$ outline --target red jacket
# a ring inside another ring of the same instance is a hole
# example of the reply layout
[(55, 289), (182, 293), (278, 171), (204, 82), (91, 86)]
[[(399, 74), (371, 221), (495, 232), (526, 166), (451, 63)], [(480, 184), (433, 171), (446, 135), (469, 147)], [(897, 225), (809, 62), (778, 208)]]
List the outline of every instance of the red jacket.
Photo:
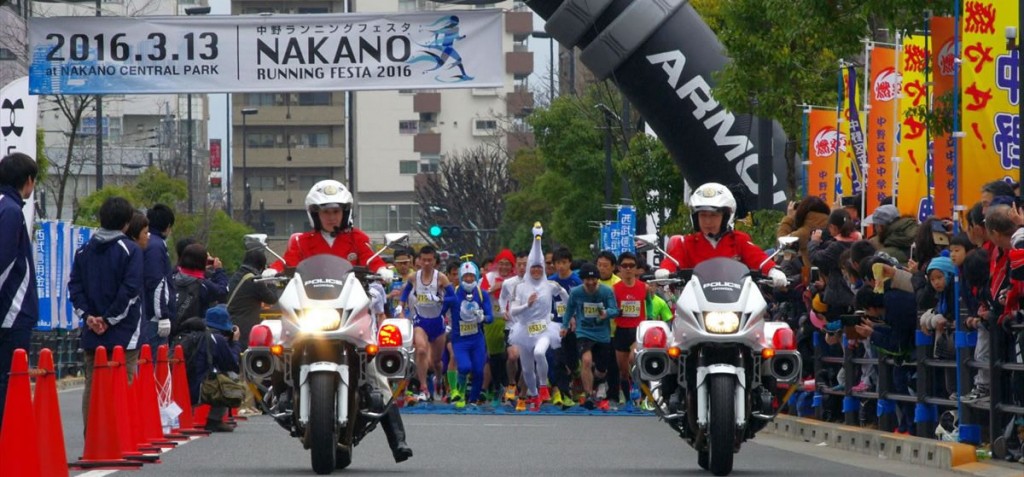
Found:
[(703, 233), (697, 232), (684, 236), (673, 236), (670, 240), (666, 252), (680, 263), (678, 267), (672, 260), (666, 258), (661, 261), (660, 268), (673, 272), (679, 269), (691, 269), (707, 259), (719, 257), (733, 258), (745, 264), (751, 269), (758, 269), (766, 275), (776, 265), (761, 248), (752, 243), (750, 236), (743, 232), (734, 230), (725, 234), (714, 247)]
[[(385, 262), (378, 256), (369, 263), (366, 262), (375, 252), (369, 244), (369, 237), (359, 229), (354, 228), (349, 231), (339, 233), (335, 238), (333, 246), (329, 246), (327, 242), (319, 231), (310, 231), (302, 233), (293, 234), (289, 240), (288, 246), (283, 258), (289, 267), (295, 267), (303, 260), (314, 255), (325, 254), (331, 254), (347, 260), (356, 266), (365, 265), (371, 272), (375, 272), (380, 268), (386, 266)], [(279, 260), (269, 266), (280, 272), (284, 271), (284, 264)]]

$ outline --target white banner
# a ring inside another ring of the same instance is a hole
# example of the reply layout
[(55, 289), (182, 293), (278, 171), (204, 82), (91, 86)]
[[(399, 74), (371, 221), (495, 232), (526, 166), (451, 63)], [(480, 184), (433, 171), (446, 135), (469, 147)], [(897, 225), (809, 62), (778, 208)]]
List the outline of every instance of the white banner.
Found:
[(503, 26), (501, 10), (476, 10), (382, 14), (351, 14), (239, 16), (119, 17), (60, 17), (28, 19), (31, 46), (30, 87), (32, 94), (196, 93), (465, 88), (500, 87), (504, 84)]
[[(0, 159), (14, 152), (21, 152), (36, 160), (37, 138), (38, 98), (29, 94), (29, 77), (22, 77), (17, 79), (0, 89)], [(29, 235), (33, 238), (34, 210), (34, 193), (25, 203), (23, 210)]]

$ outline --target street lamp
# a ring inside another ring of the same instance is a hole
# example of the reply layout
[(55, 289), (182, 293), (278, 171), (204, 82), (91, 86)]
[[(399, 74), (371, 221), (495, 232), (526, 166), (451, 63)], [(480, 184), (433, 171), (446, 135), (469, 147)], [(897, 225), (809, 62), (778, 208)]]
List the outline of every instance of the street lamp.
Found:
[[(192, 96), (190, 92), (187, 96), (187, 123), (188, 127), (187, 138), (187, 176), (188, 174), (187, 182), (188, 192), (187, 197), (188, 201), (187, 208), (188, 213), (192, 214), (194, 210), (193, 206), (194, 184), (193, 161), (193, 137), (192, 110)], [(189, 16), (210, 14), (211, 8), (207, 7), (194, 7), (186, 8), (185, 13)]]
[(534, 31), (530, 34), (535, 38), (542, 39), (549, 39), (549, 104), (553, 102), (555, 94), (554, 79), (555, 74), (554, 61), (554, 49), (555, 39), (546, 32), (544, 31)]
[(242, 120), (243, 160), (243, 184), (244, 204), (243, 202), (244, 212), (243, 219), (246, 226), (251, 225), (251, 192), (247, 174), (247, 116), (258, 114), (258, 109), (254, 108), (241, 108)]

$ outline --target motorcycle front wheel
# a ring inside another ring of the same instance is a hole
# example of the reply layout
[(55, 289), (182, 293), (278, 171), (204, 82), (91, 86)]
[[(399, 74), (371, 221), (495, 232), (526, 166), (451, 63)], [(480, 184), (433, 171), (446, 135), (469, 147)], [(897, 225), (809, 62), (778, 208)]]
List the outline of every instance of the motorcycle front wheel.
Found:
[(336, 467), (336, 453), (338, 437), (337, 413), (336, 409), (337, 403), (336, 396), (337, 386), (335, 373), (318, 372), (310, 375), (310, 408), (308, 428), (308, 439), (312, 468), (316, 474), (323, 475), (332, 473)]
[(710, 420), (708, 428), (709, 435), (708, 468), (715, 476), (724, 476), (730, 474), (733, 468), (734, 446), (736, 430), (735, 411), (735, 380), (734, 376), (726, 374), (709, 375), (710, 387), (709, 401), (710, 405)]

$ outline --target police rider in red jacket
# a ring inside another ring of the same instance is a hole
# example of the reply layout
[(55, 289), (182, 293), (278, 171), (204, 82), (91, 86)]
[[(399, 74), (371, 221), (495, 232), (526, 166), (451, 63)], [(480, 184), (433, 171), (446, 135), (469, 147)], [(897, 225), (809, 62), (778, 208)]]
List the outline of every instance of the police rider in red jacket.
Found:
[[(284, 270), (285, 265), (293, 267), (308, 257), (321, 254), (331, 254), (345, 259), (357, 266), (365, 266), (379, 275), (384, 283), (390, 283), (394, 277), (393, 273), (379, 257), (369, 258), (375, 253), (366, 234), (352, 225), (353, 195), (337, 180), (324, 180), (315, 184), (310, 190), (305, 199), (307, 214), (313, 230), (291, 235), (283, 262), (278, 260), (263, 272), (264, 277), (273, 276)], [(396, 462), (401, 462), (412, 456), (412, 451), (406, 443), (404, 426), (398, 408), (390, 404), (380, 421)], [(371, 380), (384, 394), (386, 399), (390, 397), (390, 388), (386, 379), (376, 376)]]
[(691, 269), (707, 259), (718, 257), (732, 258), (744, 263), (750, 268), (759, 270), (770, 278), (774, 287), (779, 288), (785, 287), (788, 283), (786, 276), (781, 270), (775, 268), (775, 264), (761, 248), (754, 244), (748, 234), (733, 229), (736, 206), (736, 201), (727, 187), (717, 183), (706, 183), (694, 191), (690, 203), (693, 227), (697, 232), (684, 236), (675, 236), (670, 239), (667, 251), (668, 255), (678, 261), (678, 265), (670, 259), (662, 260), (660, 267), (656, 272), (656, 278), (667, 278), (670, 273), (680, 269)]

